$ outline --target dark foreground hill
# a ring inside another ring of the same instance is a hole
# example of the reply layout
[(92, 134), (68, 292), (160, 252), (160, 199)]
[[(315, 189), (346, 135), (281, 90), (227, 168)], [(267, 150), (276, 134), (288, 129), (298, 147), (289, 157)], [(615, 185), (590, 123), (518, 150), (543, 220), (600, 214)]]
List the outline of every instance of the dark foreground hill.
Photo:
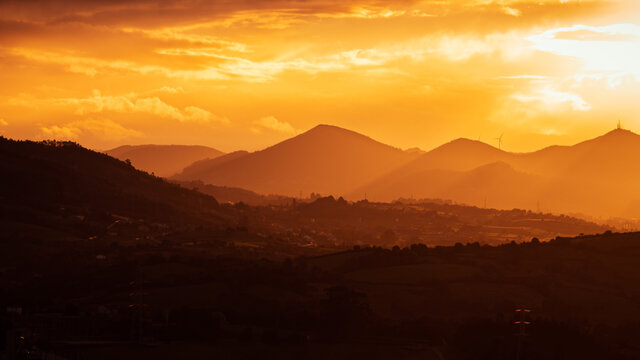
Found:
[(138, 170), (124, 162), (69, 142), (43, 142), (17, 141), (0, 138), (0, 172), (3, 182), (0, 192), (0, 210), (3, 221), (35, 225), (85, 235), (98, 228), (104, 229), (104, 223), (109, 224), (118, 219), (124, 220), (129, 219), (143, 220), (148, 225), (152, 223), (196, 225), (200, 224), (221, 225), (224, 221), (218, 202), (212, 197), (168, 183), (161, 179)]
[[(2, 268), (0, 294), (3, 308), (20, 309), (21, 314), (10, 313), (9, 339), (24, 333), (20, 349), (31, 351), (45, 349), (49, 353), (72, 357), (97, 359), (178, 358), (206, 359), (217, 356), (248, 359), (263, 356), (281, 359), (346, 359), (364, 355), (369, 359), (514, 359), (519, 348), (523, 359), (637, 359), (640, 354), (637, 338), (640, 334), (640, 275), (635, 262), (640, 253), (640, 234), (606, 234), (491, 246), (472, 243), (443, 247), (428, 247), (418, 244), (400, 248), (360, 247), (330, 255), (302, 257), (280, 261), (250, 261), (232, 257), (217, 257), (213, 245), (180, 246), (170, 241), (143, 246), (100, 246), (104, 260), (90, 262), (92, 247), (60, 246), (69, 255), (43, 258), (38, 263)], [(520, 337), (514, 321), (522, 320), (515, 309), (531, 309), (526, 315), (526, 336)], [(252, 245), (245, 242), (237, 251)]]

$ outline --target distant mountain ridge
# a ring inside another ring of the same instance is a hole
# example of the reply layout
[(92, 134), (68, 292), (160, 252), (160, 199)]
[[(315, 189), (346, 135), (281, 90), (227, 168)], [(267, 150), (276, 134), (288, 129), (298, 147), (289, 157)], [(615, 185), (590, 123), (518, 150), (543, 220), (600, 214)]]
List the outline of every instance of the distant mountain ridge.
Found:
[(208, 172), (213, 171), (219, 166), (223, 164), (240, 158), (249, 155), (249, 152), (240, 150), (233, 152), (214, 158), (208, 158), (196, 161), (193, 163), (185, 167), (179, 174), (175, 174), (172, 178), (175, 180), (180, 180), (199, 179), (203, 177), (206, 177)]
[(278, 194), (292, 196), (314, 192), (326, 194), (338, 194), (347, 193), (369, 179), (375, 178), (416, 158), (421, 153), (414, 151), (407, 152), (378, 142), (368, 137), (352, 131), (329, 125), (318, 125), (311, 130), (260, 151), (249, 153), (228, 154), (232, 159), (224, 158), (202, 161), (187, 168), (172, 179), (183, 181), (199, 180), (212, 185), (239, 187), (264, 194)]
[(463, 138), (457, 139), (426, 152), (416, 149), (402, 150), (378, 142), (362, 134), (330, 125), (319, 125), (306, 132), (260, 151), (253, 152), (239, 151), (209, 159), (200, 159), (187, 166), (171, 179), (178, 181), (198, 181), (215, 186), (243, 188), (263, 195), (274, 194), (296, 197), (301, 194), (306, 197), (311, 192), (344, 197), (350, 200), (359, 200), (365, 197), (375, 201), (392, 201), (398, 198), (440, 198), (473, 205), (507, 209), (520, 208), (563, 213), (581, 213), (594, 216), (640, 217), (640, 188), (636, 185), (640, 177), (640, 162), (632, 160), (640, 157), (640, 136), (628, 130), (616, 129), (598, 137), (569, 146), (552, 146), (528, 153), (514, 153), (502, 150), (482, 142)]
[[(370, 198), (382, 201), (390, 201), (401, 195), (418, 197), (437, 196), (480, 206), (486, 203), (493, 207), (507, 208), (512, 207), (534, 209), (542, 205), (547, 211), (568, 212), (578, 212), (599, 216), (618, 216), (635, 217), (640, 216), (640, 209), (633, 205), (640, 197), (640, 190), (636, 185), (640, 177), (640, 163), (632, 161), (640, 156), (640, 136), (628, 130), (616, 129), (596, 138), (570, 146), (553, 146), (529, 153), (510, 153), (480, 142), (466, 139), (458, 139), (428, 152), (404, 166), (362, 186), (350, 196), (354, 196), (366, 191)], [(467, 177), (466, 183), (474, 187), (475, 191), (471, 193), (454, 184), (447, 184), (446, 190), (432, 186), (425, 179), (427, 172), (433, 170), (457, 172), (456, 176), (451, 176), (451, 181), (459, 181), (459, 177)], [(480, 174), (477, 169), (495, 163), (502, 163), (506, 166), (487, 168)], [(505, 167), (511, 168), (512, 176), (499, 176), (498, 171), (505, 175)], [(488, 182), (486, 176), (494, 178)]]
[(162, 177), (168, 177), (174, 175), (196, 161), (208, 158), (216, 158), (225, 154), (220, 151), (210, 147), (195, 145), (150, 145), (126, 145), (105, 151), (105, 153), (121, 160), (130, 160), (132, 164), (137, 168)]

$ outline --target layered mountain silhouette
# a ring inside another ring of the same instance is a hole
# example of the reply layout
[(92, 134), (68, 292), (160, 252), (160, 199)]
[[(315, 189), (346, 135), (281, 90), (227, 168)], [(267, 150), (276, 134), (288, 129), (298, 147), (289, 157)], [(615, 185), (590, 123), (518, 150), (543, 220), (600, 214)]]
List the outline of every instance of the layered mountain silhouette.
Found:
[(351, 191), (360, 185), (416, 158), (421, 153), (414, 151), (407, 152), (378, 142), (368, 137), (352, 131), (329, 125), (319, 125), (304, 133), (263, 150), (251, 153), (233, 153), (216, 159), (201, 161), (189, 167), (173, 178), (177, 180), (186, 181), (198, 180), (215, 185), (239, 187), (265, 194), (278, 194), (292, 196), (314, 192), (325, 194), (341, 194)]
[(640, 215), (640, 209), (634, 206), (640, 198), (640, 192), (636, 184), (640, 174), (640, 165), (635, 160), (640, 154), (640, 136), (628, 130), (616, 129), (602, 136), (570, 146), (554, 146), (530, 153), (509, 153), (480, 142), (464, 139), (456, 140), (426, 153), (413, 161), (359, 188), (353, 195), (366, 191), (372, 199), (389, 201), (401, 196), (428, 197), (440, 197), (482, 206), (486, 203), (493, 207), (516, 207), (533, 209), (540, 205), (547, 210), (566, 212), (579, 212), (593, 215), (634, 217)]
[(220, 166), (226, 163), (234, 161), (247, 155), (250, 153), (242, 150), (229, 153), (216, 158), (209, 158), (197, 161), (184, 168), (180, 173), (173, 176), (173, 179), (186, 180), (199, 179), (207, 176), (210, 172), (215, 171)]
[(501, 208), (519, 208), (568, 213), (582, 213), (590, 215), (640, 217), (640, 189), (635, 185), (640, 177), (640, 163), (634, 160), (640, 156), (640, 136), (628, 130), (616, 129), (596, 138), (570, 146), (553, 146), (529, 153), (510, 153), (479, 141), (464, 139), (457, 139), (427, 152), (412, 150), (402, 151), (352, 131), (329, 125), (320, 125), (307, 132), (263, 150), (251, 153), (240, 151), (212, 159), (199, 160), (172, 178), (181, 181), (201, 181), (206, 184), (244, 188), (262, 194), (276, 194), (296, 196), (301, 192), (342, 195), (351, 200), (359, 200), (365, 196), (374, 201), (392, 201), (398, 198), (441, 198), (474, 205)]
[(172, 176), (181, 171), (187, 166), (199, 160), (210, 158), (215, 158), (225, 154), (221, 151), (205, 146), (177, 145), (125, 145), (106, 151), (107, 154), (124, 161), (128, 159), (137, 168), (162, 177)]

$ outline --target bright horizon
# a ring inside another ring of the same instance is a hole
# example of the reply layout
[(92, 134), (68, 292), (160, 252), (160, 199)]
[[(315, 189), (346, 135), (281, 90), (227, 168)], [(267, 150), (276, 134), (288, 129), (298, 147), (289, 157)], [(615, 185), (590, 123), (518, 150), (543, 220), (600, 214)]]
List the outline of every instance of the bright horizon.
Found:
[[(393, 144), (383, 142), (378, 139), (372, 137), (365, 133), (357, 133), (369, 138), (374, 141), (391, 147), (406, 151), (410, 151), (416, 149), (425, 152), (430, 151), (457, 140), (464, 139), (472, 141), (478, 141), (494, 148), (502, 150), (509, 153), (533, 153), (544, 149), (548, 147), (559, 146), (565, 146), (570, 147), (605, 135), (614, 130), (625, 130), (637, 135), (637, 133), (621, 124), (621, 128), (613, 127), (606, 129), (590, 138), (578, 139), (574, 142), (563, 144), (550, 144), (539, 148), (535, 148), (530, 150), (518, 151), (503, 148), (499, 148), (498, 139), (482, 140), (484, 139), (474, 139), (463, 137), (452, 138), (444, 141), (429, 148), (409, 147), (400, 147)], [(285, 138), (259, 148), (248, 150), (244, 148), (234, 149), (223, 153), (227, 154), (238, 151), (258, 152), (269, 148), (282, 142), (307, 132), (318, 126), (334, 126), (344, 130), (353, 131), (352, 129), (344, 128), (336, 125), (328, 124), (316, 124), (310, 128), (293, 134), (289, 137)], [(164, 145), (168, 146), (175, 145), (198, 146), (203, 144), (175, 143), (168, 143), (164, 144), (154, 143), (124, 143), (108, 149), (89, 148), (96, 151), (101, 151), (114, 150), (119, 147), (128, 146)], [(74, 141), (72, 138), (68, 140)], [(219, 150), (212, 146), (215, 150)]]
[(126, 144), (193, 144), (210, 146), (222, 151), (259, 150), (324, 123), (356, 131), (390, 146), (428, 150), (462, 136), (497, 146), (495, 138), (503, 134), (502, 149), (515, 152), (535, 151), (550, 145), (571, 145), (609, 132), (620, 119), (623, 127), (633, 131), (640, 128), (640, 112), (635, 101), (640, 94), (640, 34), (640, 4), (623, 1), (424, 1), (388, 2), (352, 1), (336, 5), (314, 0), (302, 3), (285, 1), (202, 4), (197, 2), (105, 2), (9, 1), (0, 3), (0, 82), (0, 135), (15, 138), (73, 140), (93, 149), (107, 149)]

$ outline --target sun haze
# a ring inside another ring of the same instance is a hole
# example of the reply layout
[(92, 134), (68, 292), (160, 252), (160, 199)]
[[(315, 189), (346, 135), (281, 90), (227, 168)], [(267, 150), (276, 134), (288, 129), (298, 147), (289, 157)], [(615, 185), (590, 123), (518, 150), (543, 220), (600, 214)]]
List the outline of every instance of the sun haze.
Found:
[(214, 2), (186, 1), (8, 1), (0, 2), (0, 134), (13, 138), (70, 139), (92, 148), (107, 149), (126, 144), (194, 144), (214, 147), (225, 152), (260, 149), (323, 123), (346, 127), (400, 148), (419, 147), (426, 150), (461, 136), (497, 145), (497, 136), (504, 134), (501, 146), (510, 151), (530, 151), (552, 144), (571, 144), (603, 133), (621, 119), (628, 129), (640, 128), (636, 100), (640, 94), (640, 23), (638, 2), (593, 0), (381, 1), (358, 0), (330, 3), (323, 1), (236, 1)]

